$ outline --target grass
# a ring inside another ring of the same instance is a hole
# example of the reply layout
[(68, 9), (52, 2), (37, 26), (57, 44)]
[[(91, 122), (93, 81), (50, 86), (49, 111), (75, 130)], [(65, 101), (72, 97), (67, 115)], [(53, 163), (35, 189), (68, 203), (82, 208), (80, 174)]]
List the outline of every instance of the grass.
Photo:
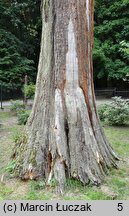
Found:
[(0, 184), (0, 200), (7, 199), (8, 199), (9, 195), (13, 192), (13, 189), (10, 187), (8, 187), (2, 184)]
[(129, 126), (120, 127), (116, 127), (110, 126), (112, 127), (106, 126), (105, 127), (105, 132), (107, 136), (107, 137), (112, 145), (114, 149), (120, 156), (125, 157), (129, 157)]
[(55, 199), (72, 200), (114, 200), (112, 199), (121, 200), (125, 200), (129, 199), (129, 126), (125, 127), (114, 127), (104, 126), (104, 128), (106, 135), (113, 147), (115, 152), (120, 156), (122, 160), (119, 164), (119, 169), (111, 169), (108, 174), (105, 178), (102, 187), (83, 186), (80, 182), (73, 180), (67, 180), (65, 191), (63, 195), (58, 195), (60, 194), (55, 193), (55, 181), (52, 182), (51, 186), (45, 188), (45, 183), (42, 181), (34, 181), (24, 182), (18, 179), (13, 178), (12, 174), (7, 174), (7, 167), (12, 168), (12, 163), (10, 166), (10, 157), (13, 146), (13, 139), (23, 130), (23, 126), (17, 125), (17, 118), (13, 116), (10, 112), (0, 112), (0, 125), (1, 123), (0, 132), (0, 178), (4, 180), (0, 184), (0, 200), (8, 199), (20, 200), (18, 199), (24, 200), (28, 199), (29, 200), (51, 200)]
[(117, 199), (129, 199), (129, 126), (125, 127), (113, 127), (105, 126), (105, 132), (110, 143), (112, 143), (114, 150), (118, 155), (121, 159), (122, 161), (119, 166), (119, 169), (115, 170), (116, 169), (111, 170), (110, 175), (105, 179), (106, 181), (106, 183), (111, 189), (113, 191), (117, 194)]

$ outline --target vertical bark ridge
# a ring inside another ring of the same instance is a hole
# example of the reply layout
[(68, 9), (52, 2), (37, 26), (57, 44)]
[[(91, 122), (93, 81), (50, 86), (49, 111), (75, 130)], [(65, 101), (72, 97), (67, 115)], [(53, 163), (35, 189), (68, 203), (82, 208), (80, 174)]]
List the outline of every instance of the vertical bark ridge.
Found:
[(53, 22), (53, 5), (51, 1), (47, 6), (47, 19), (46, 21), (45, 14), (45, 7), (43, 7), (42, 6), (43, 10), (42, 14), (43, 18), (42, 41), (41, 48), (39, 64), (38, 69), (38, 73), (36, 89), (36, 93), (32, 110), (26, 129), (26, 130), (28, 137), (28, 147), (26, 152), (25, 152), (23, 168), (23, 174), (27, 171), (29, 166), (31, 165), (33, 166), (33, 170), (34, 176), (38, 175), (40, 177), (45, 177), (45, 179), (48, 175), (48, 160), (47, 162), (49, 147), (49, 142), (50, 120), (50, 106), (51, 100), (50, 100), (52, 93), (52, 88), (51, 83), (53, 75), (52, 70), (53, 72)]

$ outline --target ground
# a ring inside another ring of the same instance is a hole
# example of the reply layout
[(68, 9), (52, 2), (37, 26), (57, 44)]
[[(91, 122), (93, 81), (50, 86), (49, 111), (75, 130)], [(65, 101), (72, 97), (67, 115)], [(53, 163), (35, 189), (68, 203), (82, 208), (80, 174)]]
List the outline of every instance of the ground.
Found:
[(17, 125), (17, 119), (8, 109), (3, 110), (5, 111), (0, 111), (0, 172), (0, 200), (8, 199), (9, 200), (14, 199), (21, 200), (25, 199), (32, 200), (36, 199), (47, 200), (61, 199), (68, 200), (113, 200), (111, 199), (120, 200), (129, 200), (129, 125), (125, 127), (115, 127), (103, 126), (106, 134), (116, 153), (119, 155), (120, 159), (119, 165), (119, 169), (114, 169), (110, 170), (108, 175), (105, 178), (103, 183), (100, 187), (84, 186), (78, 181), (72, 180), (67, 181), (66, 185), (66, 189), (63, 195), (59, 195), (55, 193), (55, 181), (53, 180), (50, 186), (46, 188), (43, 181), (34, 181), (24, 182), (16, 178), (11, 174), (8, 171), (10, 167), (10, 157), (12, 153), (12, 150), (14, 146), (14, 140), (18, 133), (22, 133), (20, 132), (23, 131), (23, 126)]

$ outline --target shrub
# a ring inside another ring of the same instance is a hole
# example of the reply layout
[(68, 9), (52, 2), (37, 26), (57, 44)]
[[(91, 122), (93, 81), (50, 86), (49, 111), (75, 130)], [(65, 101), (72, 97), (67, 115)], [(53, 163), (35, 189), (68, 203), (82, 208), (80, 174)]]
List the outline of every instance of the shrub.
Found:
[(125, 125), (129, 120), (129, 100), (122, 99), (121, 97), (112, 97), (113, 101), (111, 103), (101, 106), (98, 110), (99, 115), (101, 120), (102, 120), (108, 124), (111, 125), (117, 125), (117, 126), (121, 125)]
[(10, 110), (16, 114), (20, 111), (26, 108), (25, 107), (25, 106), (21, 101), (17, 100), (15, 101), (11, 100), (11, 105)]
[(23, 110), (19, 112), (17, 116), (18, 118), (18, 124), (21, 125), (25, 125), (27, 122), (29, 115), (28, 111), (24, 110)]
[(100, 105), (98, 108), (98, 112), (100, 120), (103, 121), (105, 120), (105, 112), (107, 109), (108, 105), (106, 104), (102, 104), (104, 105)]
[(29, 99), (33, 99), (34, 98), (35, 90), (35, 85), (33, 84), (29, 84), (31, 85), (24, 85), (24, 87), (23, 92), (26, 98)]

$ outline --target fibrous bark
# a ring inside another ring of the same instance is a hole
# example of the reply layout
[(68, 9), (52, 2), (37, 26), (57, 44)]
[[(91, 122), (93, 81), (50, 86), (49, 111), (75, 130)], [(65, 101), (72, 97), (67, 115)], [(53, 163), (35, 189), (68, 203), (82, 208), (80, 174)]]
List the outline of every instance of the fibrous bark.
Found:
[(24, 156), (23, 167), (21, 171), (23, 178), (27, 173), (31, 173), (31, 177), (36, 176), (43, 178), (49, 183), (53, 176), (54, 176), (62, 189), (66, 178), (75, 178), (86, 184), (90, 182), (97, 185), (101, 183), (104, 175), (108, 168), (116, 165), (115, 161), (116, 157), (104, 134), (103, 130), (100, 124), (96, 109), (94, 93), (93, 80), (92, 55), (93, 39), (93, 0), (44, 0), (42, 4), (42, 14), (43, 26), (41, 44), (41, 50), (39, 64), (35, 98), (33, 108), (26, 129), (28, 138), (28, 142)]

